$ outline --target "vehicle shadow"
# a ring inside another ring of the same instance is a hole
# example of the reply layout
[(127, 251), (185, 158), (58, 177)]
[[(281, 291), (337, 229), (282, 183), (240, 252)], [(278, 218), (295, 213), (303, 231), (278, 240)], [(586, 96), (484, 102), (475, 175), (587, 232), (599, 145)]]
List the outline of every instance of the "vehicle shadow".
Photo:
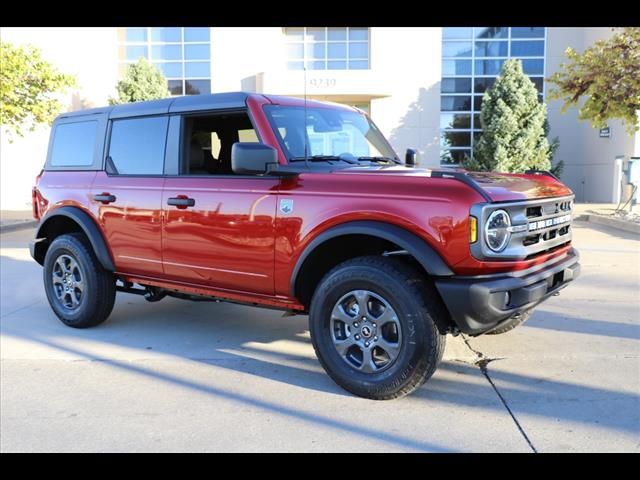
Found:
[[(31, 302), (23, 307), (9, 311), (0, 317), (0, 331), (3, 337), (11, 337), (34, 343), (76, 358), (100, 362), (125, 372), (243, 405), (262, 409), (269, 413), (284, 416), (368, 439), (374, 438), (386, 444), (408, 450), (438, 452), (451, 451), (455, 449), (327, 415), (269, 400), (258, 391), (254, 394), (241, 393), (215, 385), (206, 379), (196, 380), (177, 375), (156, 365), (148, 368), (146, 361), (134, 362), (117, 354), (103, 354), (105, 346), (139, 351), (142, 359), (150, 351), (176, 357), (320, 392), (366, 402), (341, 390), (323, 371), (314, 356), (308, 335), (306, 316), (283, 318), (281, 312), (221, 303), (191, 302), (169, 298), (157, 303), (148, 303), (142, 298), (120, 294), (111, 317), (104, 323), (91, 329), (77, 330), (64, 326), (50, 310), (40, 286), (33, 284)], [(4, 288), (6, 281), (5, 273), (24, 261), (2, 256), (2, 283)]]
[[(575, 333), (635, 340), (640, 340), (640, 324), (636, 323), (626, 323), (607, 320), (588, 318), (581, 318), (547, 310), (539, 310), (528, 320), (524, 324), (525, 327), (563, 332)], [(615, 311), (617, 306), (613, 305), (606, 305), (612, 318), (616, 318)]]

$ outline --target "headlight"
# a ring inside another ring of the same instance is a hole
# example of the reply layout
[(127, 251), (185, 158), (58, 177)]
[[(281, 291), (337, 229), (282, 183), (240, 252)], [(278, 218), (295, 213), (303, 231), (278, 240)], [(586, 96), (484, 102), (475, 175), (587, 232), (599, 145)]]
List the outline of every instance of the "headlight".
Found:
[(511, 225), (511, 220), (507, 212), (503, 210), (497, 210), (492, 212), (487, 221), (484, 229), (486, 242), (490, 249), (496, 252), (502, 251), (507, 245), (512, 234), (507, 230)]

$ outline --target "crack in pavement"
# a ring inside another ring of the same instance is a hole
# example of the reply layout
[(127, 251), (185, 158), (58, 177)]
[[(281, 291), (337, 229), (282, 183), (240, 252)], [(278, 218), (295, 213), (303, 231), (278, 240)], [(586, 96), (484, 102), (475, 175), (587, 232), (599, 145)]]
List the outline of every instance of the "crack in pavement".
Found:
[(503, 357), (490, 358), (485, 356), (483, 353), (473, 348), (469, 342), (469, 340), (465, 334), (460, 334), (467, 348), (475, 354), (477, 358), (474, 364), (479, 367), (482, 373), (494, 390), (511, 417), (518, 429), (533, 452), (534, 453), (539, 453), (518, 421), (506, 400), (500, 392), (490, 376), (488, 370), (487, 365), (492, 362), (503, 359)]

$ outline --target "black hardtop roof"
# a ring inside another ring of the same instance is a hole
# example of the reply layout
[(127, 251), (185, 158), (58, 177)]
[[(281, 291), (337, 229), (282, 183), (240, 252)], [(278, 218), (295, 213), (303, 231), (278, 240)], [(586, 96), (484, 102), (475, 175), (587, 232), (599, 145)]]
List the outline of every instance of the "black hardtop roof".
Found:
[(112, 118), (148, 115), (176, 112), (234, 108), (241, 108), (246, 106), (246, 99), (251, 95), (257, 95), (251, 92), (231, 92), (200, 95), (195, 95), (172, 97), (158, 100), (144, 101), (111, 106), (87, 109), (59, 114), (58, 119), (106, 113)]

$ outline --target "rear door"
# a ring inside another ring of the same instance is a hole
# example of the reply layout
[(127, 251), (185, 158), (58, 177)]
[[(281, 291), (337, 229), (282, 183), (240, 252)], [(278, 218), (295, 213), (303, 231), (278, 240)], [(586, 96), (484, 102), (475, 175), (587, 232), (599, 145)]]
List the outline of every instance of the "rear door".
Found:
[(111, 119), (107, 146), (105, 171), (98, 172), (94, 181), (90, 198), (96, 209), (96, 213), (112, 252), (117, 272), (155, 277), (163, 274), (161, 242), (162, 225), (161, 221), (162, 211), (161, 207), (165, 153), (168, 123), (167, 115)]

